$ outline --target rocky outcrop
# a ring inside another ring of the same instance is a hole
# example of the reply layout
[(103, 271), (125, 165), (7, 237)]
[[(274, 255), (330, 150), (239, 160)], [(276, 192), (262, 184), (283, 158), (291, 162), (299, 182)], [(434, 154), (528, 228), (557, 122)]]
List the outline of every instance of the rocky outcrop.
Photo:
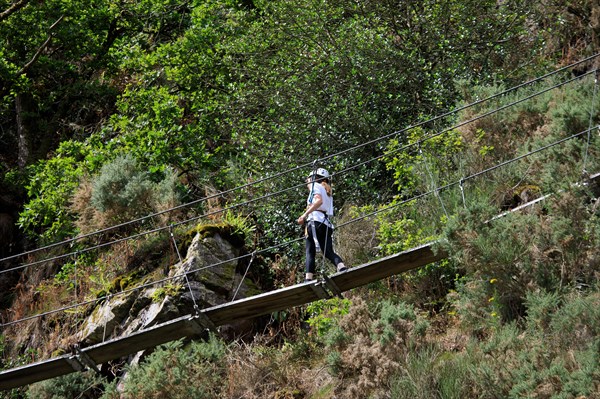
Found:
[(85, 346), (128, 335), (136, 331), (194, 312), (194, 305), (201, 309), (259, 293), (259, 291), (253, 282), (244, 277), (245, 265), (238, 260), (241, 248), (225, 239), (218, 232), (207, 236), (197, 233), (188, 249), (186, 258), (171, 267), (166, 281), (157, 286), (146, 287), (117, 296), (109, 297), (105, 302), (98, 306), (84, 322), (77, 340)]

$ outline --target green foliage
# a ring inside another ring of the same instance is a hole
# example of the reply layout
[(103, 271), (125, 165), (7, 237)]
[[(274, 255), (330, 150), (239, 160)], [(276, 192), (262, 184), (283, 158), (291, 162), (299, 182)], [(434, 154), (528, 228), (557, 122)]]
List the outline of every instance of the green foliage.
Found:
[[(598, 314), (598, 291), (568, 295), (544, 292), (530, 294), (527, 301), (528, 313), (521, 328), (515, 323), (499, 325), (487, 334), (485, 339), (474, 339), (464, 342), (466, 350), (458, 353), (445, 351), (436, 346), (423, 346), (408, 353), (405, 363), (390, 384), (392, 395), (399, 398), (450, 398), (473, 397), (481, 398), (560, 397), (593, 397), (598, 388), (597, 378), (599, 374), (597, 329), (600, 325)], [(585, 332), (582, 337), (574, 331)], [(574, 322), (576, 327), (569, 328)]]
[(175, 297), (180, 294), (183, 289), (183, 285), (173, 284), (171, 283), (159, 288), (158, 288), (153, 292), (151, 297), (154, 302), (160, 303), (165, 297), (170, 296)]
[[(154, 178), (170, 166), (185, 176), (191, 196), (209, 180), (220, 189), (252, 181), (256, 175), (284, 165), (293, 165), (362, 143), (449, 108), (456, 97), (455, 78), (490, 79), (495, 72), (516, 79), (520, 58), (510, 58), (507, 54), (535, 54), (538, 40), (515, 40), (532, 27), (525, 15), (538, 12), (513, 3), (497, 7), (492, 0), (477, 4), (466, 2), (407, 4), (400, 8), (389, 2), (359, 4), (336, 1), (310, 1), (300, 7), (288, 0), (247, 4), (216, 0), (182, 5), (177, 1), (137, 2), (116, 7), (110, 2), (99, 0), (80, 13), (79, 1), (65, 3), (53, 1), (23, 9), (6, 26), (7, 71), (18, 69), (45, 38), (50, 25), (63, 13), (66, 17), (55, 29), (56, 52), (42, 55), (35, 66), (37, 74), (26, 74), (29, 88), (44, 88), (32, 95), (38, 99), (49, 98), (40, 109), (53, 110), (56, 103), (75, 104), (79, 112), (60, 111), (67, 121), (59, 126), (87, 126), (88, 119), (95, 123), (91, 129), (64, 132), (66, 136), (84, 140), (95, 149), (96, 164), (105, 164), (117, 154), (132, 154)], [(363, 166), (345, 176), (337, 197), (362, 202), (385, 201), (392, 193), (390, 182), (404, 180), (401, 154), (394, 165), (396, 180), (381, 166)], [(292, 200), (287, 198), (275, 205), (252, 205), (248, 211), (261, 215), (257, 223), (272, 244), (296, 232), (287, 212), (276, 212), (281, 204)], [(342, 170), (355, 160), (379, 155), (380, 148), (370, 146), (331, 161), (331, 170)], [(47, 214), (60, 215), (67, 207), (34, 189), (31, 199), (40, 198), (38, 208), (48, 207)], [(24, 217), (24, 227), (31, 231), (46, 229), (57, 217), (36, 221), (37, 208)], [(70, 235), (68, 214), (48, 233), (53, 237)], [(420, 134), (416, 128), (389, 143), (393, 148), (413, 141)], [(238, 195), (238, 200), (274, 191), (278, 184)], [(54, 189), (62, 199), (68, 198), (74, 187), (61, 182)], [(70, 82), (58, 91), (54, 82), (42, 77), (54, 75), (54, 81)], [(277, 183), (285, 185), (302, 180), (292, 175)], [(433, 156), (425, 147), (428, 162), (435, 163), (442, 151)], [(86, 107), (72, 99), (82, 93)], [(69, 118), (84, 111), (90, 118)], [(507, 37), (498, 42), (496, 34), (503, 31)], [(99, 110), (101, 101), (107, 102), (104, 112)], [(372, 186), (379, 188), (374, 199)]]
[(327, 354), (327, 359), (326, 359), (329, 370), (330, 373), (334, 375), (338, 375), (341, 373), (342, 369), (342, 360), (339, 352), (337, 351), (332, 351)]
[(73, 277), (75, 276), (76, 268), (75, 263), (69, 262), (64, 264), (59, 272), (55, 274), (54, 279), (55, 284), (59, 285), (63, 285), (63, 284), (67, 285), (69, 289), (74, 289), (74, 282)]
[[(598, 303), (598, 295), (596, 291), (588, 295), (558, 296), (549, 293), (531, 294), (527, 300), (532, 314), (532, 319), (527, 318), (524, 331), (519, 330), (514, 323), (502, 326), (485, 342), (471, 344), (466, 360), (473, 363), (468, 378), (473, 384), (474, 395), (481, 398), (502, 397), (519, 397), (543, 395), (549, 397), (575, 397), (593, 395), (598, 387), (595, 381), (600, 373), (597, 350), (599, 343), (597, 337), (592, 336), (598, 328), (598, 313), (594, 305)], [(590, 334), (580, 339), (571, 328), (563, 328), (574, 322), (580, 323), (578, 331), (590, 330)], [(549, 314), (540, 317), (544, 309), (549, 310)], [(587, 318), (582, 318), (580, 313), (584, 308)], [(570, 313), (575, 309), (580, 309), (574, 314)]]
[(512, 320), (523, 315), (526, 293), (535, 290), (561, 291), (580, 282), (591, 283), (597, 266), (593, 260), (597, 239), (597, 219), (591, 215), (585, 204), (586, 198), (580, 191), (558, 193), (544, 213), (519, 214), (513, 213), (485, 224), (486, 217), (477, 211), (454, 220), (449, 225), (446, 236), (451, 251), (471, 276), (469, 281), (463, 286), (462, 293), (470, 298), (464, 304), (473, 303), (475, 313), (482, 317), (481, 311), (488, 314), (497, 313), (504, 320)]
[(411, 321), (416, 321), (416, 315), (413, 307), (405, 303), (394, 303), (388, 300), (384, 300), (378, 304), (381, 309), (379, 315), (379, 319), (374, 322), (374, 331), (383, 345), (391, 341), (395, 338), (398, 330), (397, 324), (404, 320)]
[(153, 88), (141, 88), (131, 87), (119, 100), (117, 104), (119, 112), (112, 117), (109, 125), (111, 130), (110, 134), (116, 136), (107, 145), (107, 150), (128, 154), (148, 165), (150, 173), (160, 172), (169, 166), (185, 171), (202, 170), (210, 160), (211, 154), (205, 149), (206, 137), (200, 125), (186, 123), (185, 109), (181, 105), (182, 97), (170, 93), (168, 89), (163, 87)]
[(413, 352), (408, 352), (405, 368), (393, 378), (390, 384), (390, 393), (394, 398), (403, 399), (413, 398), (418, 399), (440, 398), (449, 399), (457, 399), (469, 397), (469, 388), (465, 383), (465, 378), (468, 374), (469, 363), (461, 361), (461, 356), (444, 355), (437, 348), (428, 346)]
[(134, 158), (130, 156), (126, 156), (117, 158), (112, 162), (103, 166), (99, 175), (93, 180), (93, 190), (91, 200), (92, 205), (101, 212), (107, 212), (111, 211), (120, 214), (126, 212), (128, 217), (130, 212), (127, 208), (132, 208), (132, 212), (139, 212), (138, 216), (148, 211), (151, 194), (151, 182), (148, 174), (141, 170), (138, 166)]
[(409, 304), (387, 300), (369, 307), (361, 297), (354, 297), (348, 313), (342, 317), (337, 328), (330, 329), (326, 341), (326, 351), (325, 362), (333, 375), (343, 379), (344, 383), (336, 391), (341, 397), (350, 398), (377, 397), (387, 391), (393, 377), (403, 365), (403, 361), (408, 355), (409, 351), (416, 351), (423, 345), (422, 331), (415, 335), (415, 325), (422, 319)]
[[(394, 212), (392, 213), (382, 213), (378, 215), (378, 225), (379, 223), (378, 235), (381, 250), (383, 255), (391, 255), (431, 241), (435, 238), (430, 235), (428, 236), (424, 226), (420, 222), (413, 218), (407, 217), (401, 218), (396, 218), (387, 216), (391, 214), (398, 215)], [(408, 205), (416, 206), (415, 201)]]
[[(452, 176), (450, 172), (456, 168), (455, 161), (456, 155), (462, 152), (464, 148), (463, 138), (458, 130), (453, 130), (439, 134), (435, 131), (425, 131), (422, 127), (410, 129), (403, 140), (395, 139), (390, 140), (384, 160), (387, 169), (393, 172), (395, 181), (401, 197), (410, 198), (419, 192), (428, 191), (434, 188), (430, 186), (432, 174), (446, 178)], [(436, 183), (441, 186), (447, 183), (443, 180)]]
[(175, 398), (213, 398), (222, 390), (222, 380), (225, 370), (223, 362), (227, 348), (223, 342), (211, 335), (207, 342), (193, 342), (185, 348), (180, 340), (161, 346), (148, 356), (143, 363), (136, 367), (131, 367), (128, 372), (128, 377), (123, 384), (123, 391), (120, 395), (116, 390), (108, 391), (101, 397), (105, 399), (117, 397), (126, 398), (160, 398), (164, 397)]
[(223, 217), (223, 222), (227, 225), (232, 227), (231, 236), (238, 237), (243, 237), (244, 243), (247, 248), (252, 248), (254, 235), (256, 231), (256, 226), (252, 222), (249, 215), (245, 217), (239, 214), (236, 214), (230, 210), (224, 212)]
[(106, 383), (103, 377), (92, 371), (86, 372), (78, 372), (69, 374), (52, 379), (36, 383), (30, 386), (27, 392), (27, 399), (51, 399), (74, 398), (91, 399), (98, 398), (102, 391)]
[[(30, 149), (26, 202), (18, 226), (32, 238), (48, 242), (134, 218), (178, 203), (178, 181), (185, 181), (187, 199), (197, 199), (208, 182), (222, 192), (277, 172), (398, 131), (393, 139), (328, 159), (328, 169), (345, 173), (335, 181), (336, 205), (352, 202), (367, 212), (389, 206), (395, 210), (378, 216), (378, 254), (392, 254), (438, 238), (442, 226), (449, 222), (446, 237), (454, 259), (404, 276), (402, 282), (425, 298), (413, 302), (438, 301), (458, 282), (448, 299), (459, 327), (485, 341), (463, 356), (441, 355), (437, 349), (418, 347), (429, 324), (407, 304), (389, 301), (353, 312), (347, 302), (321, 302), (308, 309), (313, 329), (331, 351), (326, 362), (334, 373), (352, 384), (341, 397), (360, 397), (392, 386), (396, 395), (455, 397), (586, 396), (597, 379), (597, 326), (585, 322), (596, 317), (597, 302), (563, 297), (573, 286), (593, 286), (598, 272), (595, 250), (600, 243), (598, 216), (584, 195), (568, 192), (540, 212), (484, 223), (493, 216), (524, 201), (523, 187), (535, 196), (569, 187), (584, 171), (599, 169), (597, 135), (576, 140), (470, 182), (463, 204), (458, 189), (400, 206), (402, 202), (583, 129), (598, 119), (591, 77), (411, 147), (447, 126), (450, 120), (404, 131), (398, 129), (454, 108), (460, 95), (465, 102), (475, 101), (533, 76), (560, 53), (570, 58), (595, 52), (598, 8), (592, 2), (557, 0), (535, 4), (496, 0), (428, 2), (283, 0), (181, 2), (177, 0), (123, 2), (51, 0), (31, 3), (0, 21), (0, 76), (2, 83), (0, 158), (11, 180), (21, 154), (13, 154), (19, 140), (18, 115)], [(283, 194), (275, 200), (250, 201), (302, 182), (306, 171), (298, 171), (223, 197), (226, 204), (248, 202), (242, 211), (224, 214), (224, 225), (200, 228), (207, 234), (219, 229), (240, 244), (279, 244), (302, 233), (292, 221), (304, 205), (304, 187)], [(196, 355), (175, 347), (161, 352), (127, 382), (130, 395), (214, 396), (224, 369), (218, 356)], [(538, 90), (534, 87), (461, 113), (464, 121)], [(89, 278), (109, 292), (132, 283), (129, 277), (112, 280), (99, 268)], [(75, 263), (66, 263), (53, 281), (70, 285), (75, 275)], [(300, 244), (285, 248), (291, 264), (301, 257)], [(384, 162), (355, 165), (381, 155), (386, 147)], [(89, 207), (71, 208), (73, 194)], [(87, 176), (95, 176), (89, 197), (85, 195)], [(279, 394), (301, 395), (299, 389), (284, 387)], [(168, 386), (158, 384), (166, 366)], [(287, 380), (280, 366), (276, 383)], [(190, 380), (190, 368), (203, 377)], [(408, 353), (406, 342), (417, 343)], [(557, 343), (570, 348), (567, 356)], [(521, 319), (522, 325), (503, 323)], [(23, 108), (17, 116), (17, 98)]]
[(312, 302), (307, 305), (306, 311), (309, 316), (307, 322), (314, 330), (317, 335), (324, 336), (335, 326), (340, 318), (348, 313), (348, 310), (351, 305), (351, 301), (349, 299), (334, 297), (334, 298)]
[(74, 142), (66, 142), (61, 144), (55, 157), (47, 161), (42, 161), (29, 168), (31, 178), (26, 188), (30, 200), (20, 215), (18, 223), (20, 228), (29, 235), (33, 237), (39, 236), (42, 240), (49, 241), (62, 238), (74, 232), (73, 217), (68, 210), (69, 199), (77, 186), (81, 177), (87, 170), (86, 165), (80, 162), (89, 154), (89, 146)]

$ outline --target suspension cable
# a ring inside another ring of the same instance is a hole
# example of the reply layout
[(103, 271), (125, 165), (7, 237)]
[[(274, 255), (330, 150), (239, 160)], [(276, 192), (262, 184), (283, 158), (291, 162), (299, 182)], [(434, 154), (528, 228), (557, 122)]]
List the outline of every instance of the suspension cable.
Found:
[[(311, 162), (307, 162), (300, 165), (234, 188), (201, 198), (197, 200), (129, 221), (116, 225), (51, 244), (0, 259), (0, 263), (16, 258), (28, 255), (59, 246), (68, 244), (86, 238), (97, 235), (122, 227), (164, 214), (170, 212), (191, 206), (210, 199), (237, 191), (290, 173), (305, 168), (311, 164)], [(565, 66), (541, 76), (485, 98), (465, 105), (432, 118), (365, 142), (322, 158), (321, 161), (326, 161), (334, 157), (343, 155), (363, 147), (371, 145), (398, 135), (402, 133), (410, 130), (447, 117), (469, 108), (491, 100), (537, 82), (591, 60), (599, 56), (600, 52), (584, 59)]]
[(452, 187), (458, 184), (459, 185), (468, 180), (473, 179), (502, 167), (506, 166), (512, 163), (563, 143), (574, 138), (576, 138), (588, 133), (591, 130), (598, 128), (598, 125), (591, 128), (565, 138), (559, 140), (506, 161), (489, 168), (473, 174), (432, 190), (417, 195), (399, 202), (377, 210), (373, 212), (366, 214), (339, 225), (338, 227), (342, 227), (360, 220), (376, 215), (381, 212), (387, 211), (410, 202), (426, 197), (433, 194), (437, 191), (442, 191)]
[[(424, 142), (440, 136), (443, 134), (484, 118), (505, 110), (511, 107), (536, 97), (552, 90), (563, 86), (590, 74), (595, 72), (593, 71), (589, 71), (579, 76), (568, 80), (567, 80), (532, 94), (520, 99), (467, 120), (466, 120), (427, 136), (412, 143), (407, 144), (403, 146), (367, 160), (356, 164), (343, 170), (344, 173), (376, 160), (381, 159), (390, 155), (401, 152), (415, 145), (420, 145)], [(334, 174), (339, 174), (343, 172), (339, 172)]]
[[(301, 237), (254, 252), (191, 270), (187, 272), (140, 285), (132, 288), (109, 294), (99, 298), (61, 307), (53, 310), (19, 319), (6, 323), (0, 325), (0, 327), (7, 327), (22, 322), (38, 318), (62, 311), (73, 309), (78, 307), (100, 302), (114, 296), (121, 295), (135, 291), (179, 278), (184, 275), (195, 273), (227, 263), (244, 259), (250, 256), (253, 257), (257, 254), (265, 253), (275, 249), (284, 247), (300, 241), (305, 238)], [(417, 195), (405, 200), (352, 219), (337, 226), (340, 228), (411, 202), (429, 196), (452, 187), (465, 181), (470, 180), (530, 156), (549, 149), (575, 138), (579, 137), (598, 127), (598, 125), (591, 128), (561, 139), (498, 164), (458, 180)]]
[[(74, 255), (78, 253), (82, 253), (157, 232), (170, 228), (172, 226), (177, 226), (230, 210), (238, 207), (247, 205), (261, 200), (276, 196), (288, 191), (304, 186), (304, 182), (290, 187), (249, 200), (215, 211), (210, 212), (167, 226), (160, 227), (118, 239), (53, 257), (29, 263), (19, 265), (15, 267), (0, 270), (1, 274), (23, 269), (27, 267), (65, 258)], [(454, 125), (427, 136), (417, 141), (389, 151), (361, 162), (357, 163), (338, 172), (332, 173), (332, 177), (338, 174), (344, 174), (359, 167), (398, 152), (403, 151), (415, 145), (419, 146), (425, 142), (453, 130), (511, 107), (579, 79), (596, 71), (592, 70), (587, 72), (582, 75), (567, 80), (487, 112), (478, 116)], [(0, 259), (0, 262), (30, 253), (31, 251), (25, 253), (14, 255), (8, 258)], [(321, 159), (322, 160), (328, 159), (350, 150), (346, 150), (339, 153), (331, 155)], [(296, 170), (309, 165), (314, 165), (314, 161), (292, 169)], [(272, 176), (280, 176), (286, 173), (285, 170)], [(73, 242), (73, 238), (62, 243)], [(270, 179), (270, 177), (259, 180), (264, 181)], [(479, 104), (482, 100), (469, 105)], [(248, 187), (250, 183), (240, 187)], [(497, 96), (492, 96), (485, 99), (494, 98)], [(124, 223), (118, 226), (123, 226), (128, 223)], [(430, 120), (440, 119), (437, 117)], [(406, 127), (403, 131), (410, 129)], [(88, 236), (94, 235), (91, 232)], [(361, 147), (355, 146), (354, 149)]]

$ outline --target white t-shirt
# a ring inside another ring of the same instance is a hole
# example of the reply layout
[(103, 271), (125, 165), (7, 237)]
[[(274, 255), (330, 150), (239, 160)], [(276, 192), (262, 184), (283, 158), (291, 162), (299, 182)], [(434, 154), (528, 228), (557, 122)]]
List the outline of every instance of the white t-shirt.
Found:
[(330, 226), (332, 226), (331, 222), (327, 219), (322, 211), (324, 211), (329, 217), (333, 216), (333, 198), (327, 195), (325, 187), (319, 183), (315, 183), (314, 185), (311, 185), (311, 192), (307, 199), (307, 205), (310, 205), (314, 200), (315, 195), (320, 195), (323, 201), (320, 207), (316, 210), (310, 213), (307, 218), (308, 221), (323, 222)]

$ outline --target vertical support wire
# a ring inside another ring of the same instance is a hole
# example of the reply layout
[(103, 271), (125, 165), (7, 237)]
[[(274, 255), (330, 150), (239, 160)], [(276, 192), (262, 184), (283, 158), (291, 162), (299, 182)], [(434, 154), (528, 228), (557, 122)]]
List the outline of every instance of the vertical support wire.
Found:
[[(78, 250), (75, 254), (73, 265), (74, 265), (73, 283), (74, 293), (74, 303), (78, 303), (78, 297), (77, 276), (78, 268), (77, 268), (79, 256), (80, 256), (80, 252)], [(68, 317), (75, 327), (74, 327), (76, 331), (79, 330), (76, 313), (71, 314), (73, 315), (68, 316)], [(67, 289), (68, 291), (68, 287), (66, 287)]]
[[(107, 319), (104, 314), (103, 316), (104, 322), (103, 335), (102, 342), (105, 342), (106, 337), (107, 323)], [(107, 304), (109, 302), (111, 298), (111, 294), (108, 294), (106, 300)]]
[[(198, 306), (193, 292), (191, 286), (188, 276), (188, 272), (184, 272), (184, 276), (186, 283), (187, 286), (190, 293), (193, 304), (194, 311), (198, 314), (200, 310)], [(169, 226), (169, 233), (176, 251), (178, 258), (180, 263), (182, 263), (182, 258), (179, 251), (173, 232), (172, 226), (173, 225)]]
[(467, 209), (466, 201), (465, 197), (464, 188), (464, 177), (461, 177), (460, 181), (459, 182), (459, 186), (461, 193), (462, 200), (464, 208)]
[[(325, 275), (327, 275), (325, 271), (326, 265), (326, 256), (325, 252), (328, 248), (329, 234), (329, 224), (325, 223), (329, 221), (330, 224), (332, 224), (332, 241), (333, 239), (333, 221), (327, 219), (330, 217), (326, 214), (324, 221), (326, 228), (325, 240), (324, 244), (324, 248), (322, 248), (322, 255), (321, 266), (320, 271)], [(333, 177), (330, 173), (330, 182), (329, 182), (332, 195), (332, 202), (333, 200)], [(334, 265), (334, 272), (337, 271), (336, 265)], [(331, 244), (333, 250), (333, 241)]]
[(423, 162), (428, 173), (431, 179), (431, 180), (435, 194), (439, 201), (446, 217), (449, 220), (449, 216), (447, 212), (446, 208), (442, 199), (436, 182), (432, 172), (431, 171), (429, 167), (425, 156), (423, 152), (421, 144), (420, 145), (420, 141), (418, 146), (420, 155), (423, 157)]
[(586, 176), (587, 172), (586, 168), (587, 166), (587, 162), (589, 149), (591, 138), (591, 133), (593, 121), (593, 118), (595, 110), (595, 104), (598, 85), (598, 77), (599, 73), (598, 68), (596, 68), (594, 80), (594, 85), (591, 105), (589, 119), (589, 123), (587, 135), (587, 140), (585, 149), (584, 156), (582, 171), (582, 175)]
[(74, 265), (74, 277), (73, 275), (74, 281), (74, 292), (75, 300), (76, 304), (78, 302), (77, 287), (77, 266), (80, 252), (78, 251), (75, 256)]
[(250, 267), (254, 260), (255, 259), (256, 251), (254, 251), (251, 256), (251, 258), (249, 262), (245, 272), (241, 279), (239, 284), (238, 285), (237, 289), (236, 289), (232, 298), (231, 301), (232, 302), (234, 301), (241, 287), (250, 268)]

